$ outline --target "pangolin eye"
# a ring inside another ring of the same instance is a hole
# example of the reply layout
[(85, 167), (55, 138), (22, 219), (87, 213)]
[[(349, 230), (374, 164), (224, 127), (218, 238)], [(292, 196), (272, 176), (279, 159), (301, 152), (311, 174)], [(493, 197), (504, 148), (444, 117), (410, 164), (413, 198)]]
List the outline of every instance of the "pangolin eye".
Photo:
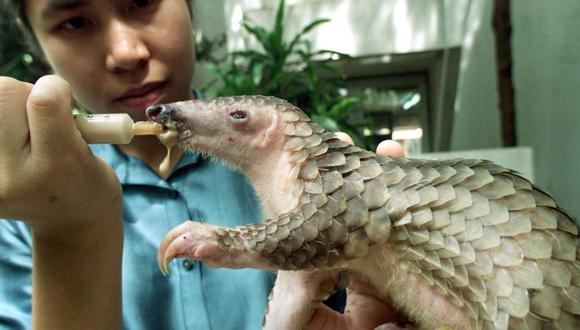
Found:
[(240, 110), (237, 110), (230, 112), (230, 117), (234, 119), (234, 120), (241, 121), (247, 118), (247, 113), (244, 111)]

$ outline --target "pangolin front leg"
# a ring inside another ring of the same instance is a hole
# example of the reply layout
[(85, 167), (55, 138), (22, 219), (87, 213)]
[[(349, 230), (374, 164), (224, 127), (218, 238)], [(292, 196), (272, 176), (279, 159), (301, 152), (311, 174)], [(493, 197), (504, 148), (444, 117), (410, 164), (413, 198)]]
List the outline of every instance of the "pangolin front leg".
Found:
[[(185, 257), (200, 260), (212, 267), (241, 268), (265, 268), (267, 261), (258, 254), (251, 247), (243, 248), (244, 245), (224, 244), (233, 238), (227, 231), (220, 227), (209, 224), (192, 221), (188, 221), (176, 227), (166, 235), (159, 248), (157, 258), (158, 264), (162, 272), (166, 275), (169, 273), (169, 262), (175, 258)], [(242, 242), (238, 238), (238, 243)]]
[[(321, 210), (315, 211), (309, 206), (294, 212), (288, 213), (262, 223), (235, 228), (225, 228), (209, 224), (192, 221), (188, 221), (173, 229), (162, 242), (158, 251), (158, 262), (162, 272), (167, 273), (169, 263), (173, 258), (186, 257), (202, 260), (212, 267), (242, 268), (247, 267), (278, 270), (311, 270), (333, 266), (337, 266), (342, 257), (340, 250), (333, 247), (333, 243), (340, 241), (347, 235), (345, 229), (340, 233), (340, 229), (322, 232), (318, 228), (325, 227), (331, 227), (333, 220), (331, 215)], [(337, 223), (336, 227), (344, 227)]]
[[(158, 262), (163, 274), (168, 274), (168, 264), (173, 258), (186, 257), (200, 260), (212, 267), (243, 268), (247, 267), (278, 270), (282, 267), (286, 269), (308, 268), (311, 270), (299, 272), (288, 270), (279, 272), (271, 295), (264, 321), (264, 329), (301, 329), (307, 323), (315, 308), (338, 289), (347, 287), (348, 275), (346, 271), (339, 269), (316, 270), (313, 262), (320, 266), (328, 264), (330, 255), (337, 259), (341, 257), (336, 250), (333, 254), (329, 254), (330, 248), (322, 248), (328, 244), (327, 237), (319, 236), (317, 223), (304, 224), (304, 212), (296, 212), (267, 221), (263, 224), (234, 229), (228, 229), (200, 222), (188, 221), (173, 229), (162, 242), (158, 254)], [(306, 227), (311, 233), (305, 237), (312, 243), (312, 248), (305, 244), (303, 239), (297, 240), (298, 236), (304, 237)]]

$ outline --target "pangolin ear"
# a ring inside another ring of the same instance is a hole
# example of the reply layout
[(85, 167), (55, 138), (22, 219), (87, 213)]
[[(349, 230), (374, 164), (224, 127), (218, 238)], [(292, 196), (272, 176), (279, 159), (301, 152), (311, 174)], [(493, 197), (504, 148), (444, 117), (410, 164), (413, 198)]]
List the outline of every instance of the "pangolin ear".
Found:
[(281, 139), (280, 129), (281, 119), (278, 112), (272, 111), (271, 114), (271, 121), (269, 126), (263, 130), (263, 136), (262, 140), (260, 144), (261, 147), (266, 147), (271, 145), (280, 139)]

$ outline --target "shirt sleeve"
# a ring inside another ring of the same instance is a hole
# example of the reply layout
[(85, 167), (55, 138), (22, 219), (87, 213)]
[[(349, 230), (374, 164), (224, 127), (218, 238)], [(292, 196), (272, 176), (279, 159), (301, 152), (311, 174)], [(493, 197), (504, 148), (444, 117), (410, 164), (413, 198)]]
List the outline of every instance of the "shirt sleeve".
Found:
[(31, 329), (32, 277), (32, 260), (31, 237), (29, 229), (24, 222), (16, 221), (0, 220), (0, 330), (9, 330)]

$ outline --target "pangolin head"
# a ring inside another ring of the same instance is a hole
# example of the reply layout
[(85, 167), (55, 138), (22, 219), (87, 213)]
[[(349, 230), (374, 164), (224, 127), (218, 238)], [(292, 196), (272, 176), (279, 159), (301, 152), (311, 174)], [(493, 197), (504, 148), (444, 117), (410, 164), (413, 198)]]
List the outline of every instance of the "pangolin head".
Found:
[(255, 161), (257, 152), (285, 150), (293, 154), (292, 161), (301, 163), (313, 152), (325, 152), (320, 147), (324, 130), (316, 124), (310, 121), (309, 117), (299, 108), (282, 99), (268, 96), (234, 96), (192, 100), (151, 106), (146, 110), (148, 118), (178, 132), (178, 138), (180, 146), (213, 156), (243, 168), (245, 163)]

